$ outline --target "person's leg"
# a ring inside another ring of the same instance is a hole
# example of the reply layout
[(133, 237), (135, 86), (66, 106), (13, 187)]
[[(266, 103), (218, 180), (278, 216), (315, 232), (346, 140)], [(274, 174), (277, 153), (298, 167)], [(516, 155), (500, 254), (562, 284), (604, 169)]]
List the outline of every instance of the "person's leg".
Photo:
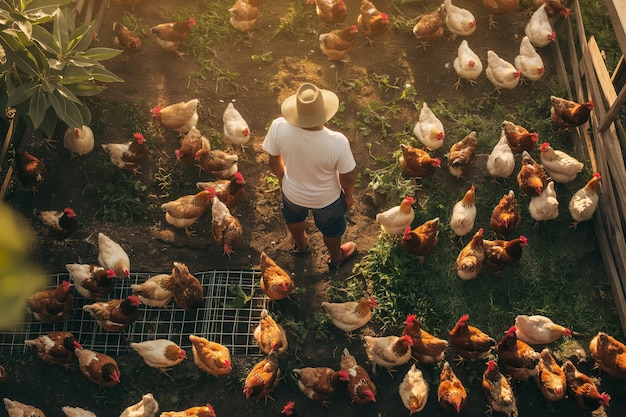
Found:
[(287, 224), (288, 229), (291, 234), (297, 248), (301, 252), (306, 252), (309, 248), (309, 242), (308, 238), (306, 234), (306, 228), (305, 221), (300, 222)]
[(282, 194), (282, 213), (287, 225), (287, 227), (292, 237), (295, 244), (294, 252), (305, 254), (309, 252), (309, 242), (306, 233), (306, 228), (305, 221), (310, 209), (292, 203)]
[(312, 210), (316, 225), (323, 234), (325, 244), (328, 250), (328, 261), (331, 266), (337, 267), (344, 261), (353, 256), (356, 251), (356, 244), (353, 242), (348, 242), (342, 245), (341, 243), (343, 234), (345, 233), (346, 227), (345, 215), (346, 207), (343, 193), (334, 203), (324, 208)]
[(330, 237), (324, 236), (324, 242), (327, 247), (329, 255), (330, 261), (332, 263), (337, 263), (341, 261), (343, 257), (343, 254), (341, 248), (341, 242), (342, 238), (341, 236), (337, 237)]

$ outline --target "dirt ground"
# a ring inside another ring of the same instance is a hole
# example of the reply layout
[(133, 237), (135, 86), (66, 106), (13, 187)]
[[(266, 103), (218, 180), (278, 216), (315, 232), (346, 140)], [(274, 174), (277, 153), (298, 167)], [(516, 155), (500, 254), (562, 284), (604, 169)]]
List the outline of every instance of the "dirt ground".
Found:
[[(275, 306), (285, 314), (302, 317), (318, 312), (331, 280), (351, 276), (353, 264), (377, 242), (380, 227), (373, 221), (376, 213), (393, 205), (366, 187), (368, 179), (361, 175), (345, 238), (356, 242), (360, 253), (338, 271), (330, 272), (326, 263), (322, 236), (310, 220), (308, 230), (313, 250), (310, 257), (295, 257), (289, 253), (290, 242), (280, 212), (280, 193), (267, 189), (268, 159), (261, 146), (268, 125), (280, 112), (280, 103), (305, 80), (336, 91), (344, 106), (331, 128), (346, 131), (361, 174), (367, 168), (380, 168), (372, 157), (390, 157), (397, 148), (396, 141), (385, 141), (379, 131), (366, 136), (353, 127), (360, 111), (373, 101), (381, 101), (381, 91), (371, 79), (386, 74), (393, 85), (413, 84), (417, 90), (416, 103), (493, 97), (491, 83), (482, 75), (477, 86), (453, 87), (457, 78), (452, 66), (458, 44), (443, 37), (426, 50), (420, 49), (411, 32), (394, 29), (369, 46), (362, 36), (358, 36), (348, 64), (332, 64), (319, 50), (316, 33), (297, 39), (272, 35), (289, 5), (286, 0), (267, 1), (250, 41), (233, 32), (232, 40), (214, 49), (215, 67), (237, 72), (236, 86), (208, 77), (203, 81), (191, 77), (200, 68), (191, 55), (183, 58), (161, 51), (149, 32), (149, 27), (172, 19), (173, 14), (194, 4), (192, 0), (147, 0), (134, 11), (145, 29), (144, 50), (127, 64), (121, 56), (105, 64), (125, 81), (111, 86), (102, 97), (136, 104), (148, 112), (155, 106), (198, 98), (201, 102), (199, 128), (222, 130), (222, 111), (231, 99), (250, 125), (252, 138), (240, 161), (239, 167), (246, 180), (247, 201), (235, 210), (245, 230), (244, 240), (230, 259), (211, 238), (210, 215), (204, 215), (194, 227), (197, 236), (190, 238), (166, 224), (158, 205), (173, 198), (163, 196), (157, 184), (158, 168), (175, 170), (174, 152), (179, 142), (174, 132), (161, 132), (153, 138), (151, 157), (142, 167), (138, 179), (150, 190), (147, 215), (130, 226), (102, 221), (96, 216), (100, 203), (94, 189), (114, 180), (114, 176), (99, 176), (97, 168), (104, 158), (100, 143), (127, 141), (134, 132), (124, 131), (115, 118), (115, 108), (98, 116), (109, 124), (106, 131), (96, 134), (96, 150), (83, 158), (72, 159), (59, 142), (53, 152), (34, 142), (27, 147), (44, 160), (51, 174), (35, 197), (14, 186), (5, 199), (36, 224), (32, 209), (53, 209), (71, 206), (78, 213), (82, 226), (67, 246), (40, 239), (33, 256), (50, 273), (65, 271), (64, 264), (97, 262), (97, 233), (103, 232), (121, 244), (130, 255), (133, 271), (167, 272), (174, 261), (183, 262), (193, 271), (258, 268), (260, 251), (264, 251), (295, 277), (296, 285), (307, 291)], [(61, 405), (83, 406), (103, 417), (114, 417), (146, 392), (153, 392), (164, 411), (211, 403), (219, 416), (278, 415), (286, 401), (295, 401), (300, 415), (391, 416), (406, 414), (396, 390), (408, 366), (400, 368), (393, 378), (385, 374), (375, 377), (379, 388), (378, 402), (363, 408), (351, 404), (345, 396), (338, 397), (327, 411), (305, 398), (288, 378), (282, 381), (267, 404), (247, 402), (240, 390), (246, 367), (257, 358), (234, 358), (233, 379), (217, 379), (200, 374), (190, 360), (173, 370), (173, 383), (131, 357), (122, 359), (124, 382), (112, 390), (101, 390), (86, 384), (79, 374), (51, 368), (24, 358), (3, 364), (16, 381), (0, 387), (2, 396), (24, 401), (40, 399), (47, 416), (59, 416)], [(486, 65), (487, 50), (494, 49), (504, 58), (513, 61), (529, 14), (524, 11), (499, 17), (495, 30), (488, 30), (487, 13), (480, 2), (465, 0), (454, 3), (473, 11), (479, 26), (468, 41)], [(309, 366), (337, 366), (341, 349), (347, 345), (364, 365), (365, 355), (358, 342), (348, 343), (338, 330), (326, 342), (314, 342), (302, 352), (284, 359), (285, 363)], [(568, 401), (549, 407), (534, 387), (522, 384), (517, 387), (520, 416), (582, 416)], [(546, 65), (546, 76), (534, 86), (526, 85), (496, 96), (501, 105), (510, 108), (525, 91), (537, 91), (556, 75), (547, 47), (540, 51)], [(113, 3), (109, 8), (98, 37), (102, 45), (112, 46), (112, 23), (125, 12)], [(436, 400), (438, 369), (425, 368), (425, 374), (432, 386), (424, 415), (444, 415)], [(468, 387), (471, 396), (463, 415), (478, 416), (487, 411), (479, 384)], [(403, 15), (413, 17), (434, 9), (440, 3), (430, 0), (401, 4)], [(468, 185), (449, 181), (445, 167), (437, 176), (454, 194)], [(418, 113), (409, 106), (401, 110), (407, 124), (414, 124)], [(358, 2), (348, 1), (348, 22), (356, 22)], [(396, 12), (388, 0), (375, 3), (393, 19)], [(249, 57), (271, 52), (272, 63), (255, 62)], [(346, 81), (360, 81), (363, 87), (358, 91), (345, 89)], [(403, 130), (403, 123), (390, 119), (394, 131)], [(192, 189), (181, 189), (174, 198), (196, 192)], [(164, 231), (173, 231), (173, 238), (164, 238)], [(320, 22), (319, 33), (330, 29)], [(617, 416), (620, 412), (612, 408), (607, 413)], [(32, 397), (20, 394), (34, 389)], [(443, 149), (436, 154), (444, 160)], [(29, 372), (19, 367), (27, 363)], [(197, 180), (208, 180), (204, 173)]]

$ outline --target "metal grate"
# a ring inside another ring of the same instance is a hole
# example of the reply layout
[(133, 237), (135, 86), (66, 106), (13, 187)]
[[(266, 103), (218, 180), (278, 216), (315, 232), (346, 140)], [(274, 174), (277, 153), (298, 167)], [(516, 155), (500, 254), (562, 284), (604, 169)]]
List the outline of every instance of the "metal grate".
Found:
[[(189, 335), (194, 334), (222, 344), (230, 349), (231, 355), (257, 355), (261, 353), (252, 336), (252, 330), (259, 323), (261, 310), (266, 308), (268, 298), (261, 292), (256, 290), (252, 299), (244, 308), (236, 309), (227, 307), (227, 302), (235, 298), (228, 290), (230, 286), (237, 285), (247, 294), (251, 293), (260, 279), (260, 272), (252, 270), (244, 271), (236, 271), (227, 270), (194, 273), (203, 286), (205, 305), (194, 311), (185, 311), (171, 304), (165, 308), (158, 308), (141, 305), (139, 317), (127, 330), (121, 333), (111, 333), (99, 327), (89, 313), (84, 312), (82, 306), (94, 302), (75, 294), (74, 307), (71, 317), (62, 322), (51, 325), (39, 322), (30, 315), (26, 316), (26, 321), (14, 331), (9, 333), (0, 333), (0, 353), (23, 354), (30, 348), (24, 344), (24, 340), (33, 339), (53, 331), (71, 331), (79, 342), (86, 348), (112, 355), (128, 352), (130, 343), (158, 339), (168, 339), (175, 342), (184, 349), (190, 349)], [(143, 282), (157, 273), (132, 273), (129, 279), (117, 280), (111, 299), (125, 298), (131, 294), (130, 285)], [(64, 280), (70, 280), (67, 273), (52, 275), (48, 289), (55, 288)]]

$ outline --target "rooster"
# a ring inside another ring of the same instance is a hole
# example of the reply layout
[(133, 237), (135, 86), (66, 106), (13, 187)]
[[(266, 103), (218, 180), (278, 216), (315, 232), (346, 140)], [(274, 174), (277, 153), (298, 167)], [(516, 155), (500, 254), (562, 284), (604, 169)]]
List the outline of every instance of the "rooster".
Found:
[(214, 239), (223, 250), (223, 253), (230, 257), (234, 250), (233, 250), (241, 241), (243, 234), (243, 229), (238, 219), (230, 213), (229, 208), (215, 196), (212, 198), (212, 233)]
[(579, 222), (586, 221), (591, 219), (598, 205), (599, 199), (598, 192), (598, 188), (600, 184), (601, 176), (599, 173), (594, 173), (592, 178), (582, 188), (575, 192), (569, 202), (568, 207), (570, 214), (574, 221), (571, 226), (575, 228)]
[(198, 309), (203, 305), (204, 301), (203, 297), (204, 293), (203, 288), (199, 280), (189, 272), (188, 268), (184, 263), (174, 262), (174, 267), (172, 270), (172, 276), (174, 283), (174, 287), (172, 291), (175, 304), (180, 308), (186, 311), (192, 311)]
[(285, 331), (282, 326), (275, 321), (266, 309), (263, 309), (260, 314), (261, 318), (259, 323), (254, 330), (253, 335), (254, 340), (259, 346), (262, 351), (266, 354), (273, 350), (279, 355), (283, 354), (287, 351), (288, 343)]
[(399, 386), (399, 393), (404, 405), (409, 411), (411, 415), (415, 413), (420, 412), (425, 408), (428, 399), (429, 389), (429, 385), (424, 378), (421, 370), (417, 369), (415, 364), (413, 364), (406, 374)]
[(211, 150), (211, 146), (210, 141), (193, 125), (186, 134), (181, 139), (179, 148), (175, 150), (176, 160), (185, 163), (189, 165), (193, 165), (195, 161), (195, 154), (201, 149)]
[(489, 13), (488, 19), (489, 23), (489, 28), (491, 29), (495, 27), (496, 23), (494, 19), (494, 15), (499, 15), (512, 13), (516, 11), (519, 7), (519, 0), (482, 0), (483, 5)]
[(74, 297), (70, 290), (71, 285), (69, 281), (63, 281), (60, 285), (53, 289), (37, 291), (27, 299), (27, 304), (28, 308), (33, 314), (36, 319), (44, 323), (52, 324), (66, 319), (71, 313), (73, 307)]
[(485, 73), (489, 80), (498, 92), (503, 88), (506, 89), (513, 89), (518, 85), (521, 73), (513, 64), (499, 57), (498, 54), (491, 50), (488, 50), (487, 55), (488, 64)]
[(181, 57), (185, 54), (179, 50), (182, 45), (190, 36), (191, 29), (195, 24), (195, 19), (190, 16), (187, 20), (183, 21), (163, 23), (155, 26), (151, 28), (151, 33), (155, 34), (158, 45), (164, 50), (174, 52), (180, 57)]
[(98, 233), (98, 263), (106, 269), (109, 270), (109, 269), (113, 270), (117, 278), (130, 278), (130, 261), (128, 255), (120, 245), (107, 236), (102, 233)]
[(76, 155), (81, 156), (85, 155), (91, 152), (94, 147), (94, 135), (92, 129), (88, 126), (84, 125), (80, 128), (77, 127), (73, 128), (68, 128), (64, 134), (63, 143), (64, 147), (69, 150), (72, 158)]
[(465, 407), (467, 400), (467, 392), (461, 381), (457, 376), (448, 362), (446, 360), (440, 374), (440, 383), (438, 389), (438, 402), (445, 411), (453, 413), (460, 414), (461, 410)]
[(455, 177), (460, 178), (466, 175), (474, 161), (477, 144), (476, 131), (472, 131), (461, 140), (452, 145), (448, 154), (447, 155), (449, 172)]
[(260, 399), (268, 397), (278, 384), (281, 372), (279, 366), (278, 357), (275, 351), (271, 351), (265, 358), (255, 365), (253, 369), (248, 374), (245, 380), (243, 391), (247, 399), (257, 401)]
[(166, 307), (174, 297), (173, 291), (175, 283), (171, 274), (158, 274), (151, 277), (142, 283), (140, 284), (131, 284), (132, 293), (137, 295), (141, 303), (153, 307)]
[(206, 210), (215, 193), (213, 189), (207, 188), (194, 195), (187, 195), (171, 201), (161, 204), (161, 209), (165, 211), (165, 218), (166, 222), (177, 228), (184, 228), (187, 236), (191, 237), (193, 233), (189, 228), (193, 225)]
[(594, 105), (593, 101), (589, 101), (581, 103), (566, 99), (554, 96), (551, 96), (551, 108), (550, 113), (552, 122), (561, 129), (566, 129), (584, 124), (589, 120), (590, 112), (594, 109)]
[(603, 332), (599, 332), (590, 340), (589, 348), (591, 355), (600, 369), (615, 378), (620, 379), (626, 379), (626, 345), (613, 337)]
[(560, 183), (567, 183), (573, 181), (577, 175), (583, 168), (584, 164), (573, 157), (562, 151), (553, 149), (548, 142), (544, 142), (540, 146), (541, 155), (540, 156), (541, 163), (543, 167), (550, 176), (553, 181)]
[(186, 352), (176, 344), (176, 343), (166, 339), (157, 339), (136, 343), (131, 343), (130, 347), (137, 352), (148, 366), (154, 368), (167, 375), (167, 371), (181, 362), (187, 357)]
[(371, 309), (376, 307), (377, 303), (375, 299), (362, 297), (358, 302), (351, 301), (340, 303), (322, 302), (322, 306), (334, 325), (348, 334), (349, 338), (352, 331), (364, 326), (371, 320)]
[(518, 185), (525, 194), (532, 197), (536, 196), (540, 196), (547, 185), (547, 176), (542, 166), (533, 159), (527, 151), (523, 151), (522, 158), (522, 164), (517, 176)]
[(567, 383), (567, 396), (574, 401), (577, 407), (583, 411), (588, 412), (594, 411), (601, 406), (608, 407), (611, 399), (611, 397), (605, 392), (600, 393), (592, 379), (584, 373), (580, 372), (569, 359), (562, 365), (562, 369), (565, 374)]
[(426, 102), (424, 102), (419, 114), (419, 118), (414, 127), (413, 133), (427, 149), (433, 151), (438, 149), (443, 145), (443, 141), (445, 138), (445, 133), (443, 125), (441, 121), (432, 111), (428, 106)]
[(529, 212), (532, 218), (537, 222), (551, 220), (557, 218), (559, 213), (558, 212), (559, 204), (554, 187), (554, 182), (550, 180), (540, 196), (536, 196), (532, 197), (529, 206)]
[(516, 401), (513, 390), (507, 378), (500, 373), (498, 365), (495, 361), (491, 360), (487, 364), (487, 368), (484, 373), (482, 379), (482, 388), (486, 395), (489, 404), (490, 410), (506, 413), (508, 417), (518, 417), (518, 410), (516, 405)]
[(142, 47), (142, 41), (140, 37), (133, 31), (129, 29), (120, 22), (115, 22), (113, 25), (113, 29), (115, 33), (114, 42), (115, 46), (123, 50), (126, 55), (131, 56), (141, 51)]
[(538, 140), (538, 135), (536, 132), (530, 133), (525, 127), (506, 120), (502, 122), (502, 133), (504, 134), (511, 149), (515, 153), (532, 152), (534, 149)]
[(264, 4), (264, 0), (236, 0), (232, 7), (228, 9), (230, 16), (229, 22), (233, 28), (241, 32), (246, 32), (250, 38), (252, 36), (251, 32), (254, 27), (256, 22), (260, 16)]
[(260, 286), (265, 295), (274, 301), (278, 301), (289, 296), (294, 290), (294, 283), (290, 275), (283, 269), (279, 266), (263, 251), (260, 253), (260, 271), (261, 273)]
[(116, 361), (111, 356), (83, 348), (84, 349), (76, 349), (75, 354), (79, 362), (79, 368), (83, 374), (91, 381), (101, 387), (110, 388), (120, 383), (121, 374)]
[(449, 225), (455, 235), (459, 236), (461, 238), (471, 232), (474, 226), (476, 217), (475, 194), (475, 188), (473, 184), (465, 194), (463, 198), (454, 204)]
[(346, 19), (347, 15), (347, 8), (344, 0), (314, 0), (316, 7), (316, 13), (324, 23), (334, 24), (338, 23), (342, 23)]
[(411, 347), (413, 342), (411, 337), (407, 335), (401, 336), (391, 336), (375, 337), (366, 335), (364, 337), (366, 353), (373, 367), (372, 371), (375, 373), (376, 365), (386, 368), (390, 373), (394, 367), (402, 365), (406, 363), (411, 359), (412, 353)]
[(522, 76), (531, 81), (537, 81), (543, 76), (545, 69), (542, 58), (537, 52), (527, 36), (525, 36), (520, 43), (519, 54), (515, 57), (514, 64), (517, 69), (520, 70)]
[(407, 317), (404, 323), (405, 327), (402, 332), (402, 336), (406, 335), (410, 337), (412, 341), (411, 349), (413, 357), (417, 359), (419, 363), (434, 364), (444, 359), (445, 353), (448, 346), (447, 341), (434, 336), (422, 329), (416, 315), (410, 313)]
[(400, 156), (399, 161), (404, 174), (410, 177), (417, 177), (422, 178), (434, 174), (436, 168), (440, 168), (440, 158), (432, 158), (426, 151), (405, 144), (401, 144), (402, 155)]
[(358, 31), (356, 24), (342, 29), (338, 29), (325, 33), (320, 34), (319, 39), (319, 45), (322, 52), (330, 61), (340, 61), (346, 63), (350, 61), (347, 55), (353, 47), (356, 35)]
[(481, 271), (485, 259), (483, 244), (483, 230), (481, 227), (464, 248), (462, 248), (457, 257), (455, 264), (457, 275), (463, 280), (470, 280), (475, 278)]
[(445, 23), (448, 29), (452, 34), (449, 40), (456, 40), (457, 35), (466, 36), (473, 34), (476, 29), (476, 20), (471, 12), (467, 9), (462, 8), (452, 4), (451, 0), (444, 0), (444, 2), (446, 13)]
[(17, 175), (23, 187), (31, 190), (34, 195), (45, 179), (47, 174), (47, 169), (44, 163), (38, 158), (32, 155), (25, 149), (19, 149), (15, 151), (15, 160)]
[(540, 315), (518, 315), (515, 320), (516, 334), (517, 338), (527, 343), (535, 345), (552, 343), (562, 337), (572, 337), (571, 330), (561, 325), (555, 324), (550, 318)]
[(231, 101), (227, 106), (223, 114), (223, 124), (224, 122), (223, 130), (224, 136), (229, 140), (232, 145), (236, 145), (242, 148), (250, 140), (250, 130), (247, 123), (239, 111), (235, 108), (233, 103)]
[(246, 183), (241, 172), (235, 172), (231, 180), (219, 180), (211, 182), (197, 182), (196, 184), (197, 188), (202, 189), (211, 188), (215, 191), (215, 196), (227, 206), (229, 210), (233, 210), (238, 205), (243, 202), (245, 198), (243, 185)]
[(522, 253), (522, 248), (528, 246), (527, 238), (521, 235), (520, 237), (509, 241), (503, 240), (489, 240), (483, 239), (483, 245), (485, 256), (484, 265), (493, 271), (498, 272), (520, 260)]
[(211, 150), (204, 148), (197, 151), (194, 158), (198, 167), (212, 176), (221, 179), (230, 179), (238, 170), (238, 156), (235, 154), (230, 154), (221, 150)]
[(515, 166), (515, 158), (512, 150), (508, 143), (506, 136), (504, 133), (504, 129), (502, 129), (500, 138), (498, 142), (494, 147), (487, 160), (487, 169), (489, 173), (494, 179), (501, 178), (508, 178), (513, 173)]
[(450, 343), (456, 350), (460, 357), (459, 361), (461, 362), (466, 359), (481, 360), (487, 358), (497, 343), (494, 339), (476, 327), (469, 325), (469, 315), (462, 315), (459, 319), (449, 334), (450, 339)]
[(419, 257), (421, 261), (438, 245), (439, 221), (439, 217), (435, 218), (436, 219), (429, 220), (412, 230), (409, 225), (406, 227), (400, 242), (401, 246), (406, 252)]
[(493, 209), (490, 221), (490, 227), (495, 234), (501, 236), (505, 236), (515, 231), (521, 222), (521, 218), (516, 198), (512, 189), (508, 193), (503, 196), (497, 206)]
[(402, 234), (407, 226), (410, 226), (414, 219), (415, 215), (412, 205), (415, 201), (413, 197), (408, 196), (402, 200), (401, 204), (393, 207), (376, 215), (376, 220), (380, 225), (382, 232), (387, 233), (393, 236), (397, 236)]
[(357, 23), (358, 31), (364, 34), (370, 45), (373, 43), (372, 38), (381, 36), (388, 30), (389, 24), (388, 14), (380, 12), (372, 2), (368, 0), (362, 0), (360, 8), (360, 13), (357, 18)]
[(296, 378), (298, 386), (305, 395), (312, 400), (321, 401), (323, 406), (328, 405), (328, 400), (341, 390), (345, 389), (349, 380), (349, 374), (344, 370), (337, 371), (331, 368), (325, 367), (307, 367), (305, 368), (298, 368), (293, 370)]
[(134, 133), (132, 141), (120, 144), (116, 143), (101, 144), (102, 148), (108, 153), (112, 164), (123, 170), (131, 170), (135, 175), (139, 174), (139, 165), (149, 157), (148, 150), (144, 136), (140, 133)]
[(531, 346), (517, 338), (516, 333), (516, 327), (512, 326), (506, 331), (504, 335), (497, 344), (498, 358), (504, 364), (508, 374), (518, 381), (525, 381), (529, 378), (537, 374), (537, 366), (541, 357), (540, 353), (534, 350)]
[(457, 90), (461, 85), (461, 80), (464, 79), (468, 81), (471, 85), (478, 84), (475, 80), (479, 77), (483, 70), (483, 66), (482, 62), (478, 56), (469, 46), (467, 40), (463, 40), (459, 46), (457, 51), (457, 55), (453, 62), (453, 67), (458, 76), (458, 80), (454, 85)]
[(446, 11), (445, 4), (441, 4), (438, 8), (431, 12), (421, 16), (413, 27), (412, 31), (417, 40), (420, 41), (420, 46), (425, 49), (429, 46), (429, 42), (441, 38), (444, 32), (443, 26), (444, 26), (446, 15)]
[(189, 339), (192, 344), (193, 355), (196, 366), (211, 375), (216, 376), (225, 375), (231, 373), (231, 356), (227, 347), (220, 344), (195, 335), (190, 335)]
[(90, 264), (66, 264), (66, 268), (69, 274), (69, 278), (73, 281), (75, 288), (79, 294), (88, 299), (106, 298), (113, 290), (114, 286), (115, 272), (111, 269), (106, 269), (102, 266)]
[(193, 126), (196, 126), (199, 118), (197, 111), (199, 103), (199, 99), (193, 99), (186, 102), (181, 102), (162, 107), (164, 106), (156, 106), (151, 111), (153, 116), (164, 130), (173, 130), (179, 133), (184, 134), (188, 132)]
[(36, 349), (38, 357), (45, 362), (51, 364), (59, 364), (63, 366), (69, 366), (70, 362), (75, 358), (75, 349), (82, 349), (82, 347), (71, 332), (67, 331), (56, 331), (42, 335), (34, 339), (23, 340), (25, 344)]
[(11, 400), (8, 398), (2, 398), (9, 417), (46, 417), (43, 411), (40, 409), (31, 405), (25, 404), (17, 401)]
[(341, 359), (340, 364), (341, 369), (348, 373), (349, 379), (347, 387), (348, 394), (352, 401), (360, 405), (365, 405), (371, 402), (376, 402), (377, 389), (366, 370), (358, 364), (355, 358), (350, 353), (347, 348), (344, 348)]
[(156, 413), (158, 412), (159, 404), (154, 398), (153, 394), (149, 393), (143, 395), (140, 401), (125, 408), (122, 412), (119, 417), (156, 417)]
[(529, 39), (532, 44), (536, 47), (544, 47), (556, 39), (556, 32), (553, 30), (546, 11), (546, 4), (541, 4), (532, 15), (525, 28), (525, 34)]
[(539, 388), (543, 395), (548, 401), (555, 402), (562, 400), (565, 397), (567, 385), (565, 374), (552, 355), (549, 349), (545, 348), (540, 353), (541, 357), (537, 369), (537, 373), (534, 378)]
[(63, 240), (67, 239), (75, 233), (78, 229), (78, 220), (73, 209), (69, 208), (66, 208), (61, 211), (53, 210), (48, 210), (40, 211), (34, 208), (34, 214), (40, 221), (47, 235), (57, 240)]
[(141, 302), (135, 295), (131, 295), (124, 299), (116, 299), (84, 305), (83, 310), (91, 315), (99, 326), (108, 331), (115, 332), (119, 332), (123, 331), (136, 321), (139, 315), (138, 306)]

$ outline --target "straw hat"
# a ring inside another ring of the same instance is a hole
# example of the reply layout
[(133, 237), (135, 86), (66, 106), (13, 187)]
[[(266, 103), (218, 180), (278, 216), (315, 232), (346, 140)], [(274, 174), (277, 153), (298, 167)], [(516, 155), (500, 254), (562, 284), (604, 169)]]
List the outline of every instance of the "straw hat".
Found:
[(297, 93), (286, 98), (283, 102), (281, 108), (281, 112), (283, 116), (290, 124), (303, 128), (309, 128), (321, 125), (332, 118), (338, 110), (339, 102), (337, 95), (332, 91), (321, 89), (310, 83), (304, 83), (298, 88)]

